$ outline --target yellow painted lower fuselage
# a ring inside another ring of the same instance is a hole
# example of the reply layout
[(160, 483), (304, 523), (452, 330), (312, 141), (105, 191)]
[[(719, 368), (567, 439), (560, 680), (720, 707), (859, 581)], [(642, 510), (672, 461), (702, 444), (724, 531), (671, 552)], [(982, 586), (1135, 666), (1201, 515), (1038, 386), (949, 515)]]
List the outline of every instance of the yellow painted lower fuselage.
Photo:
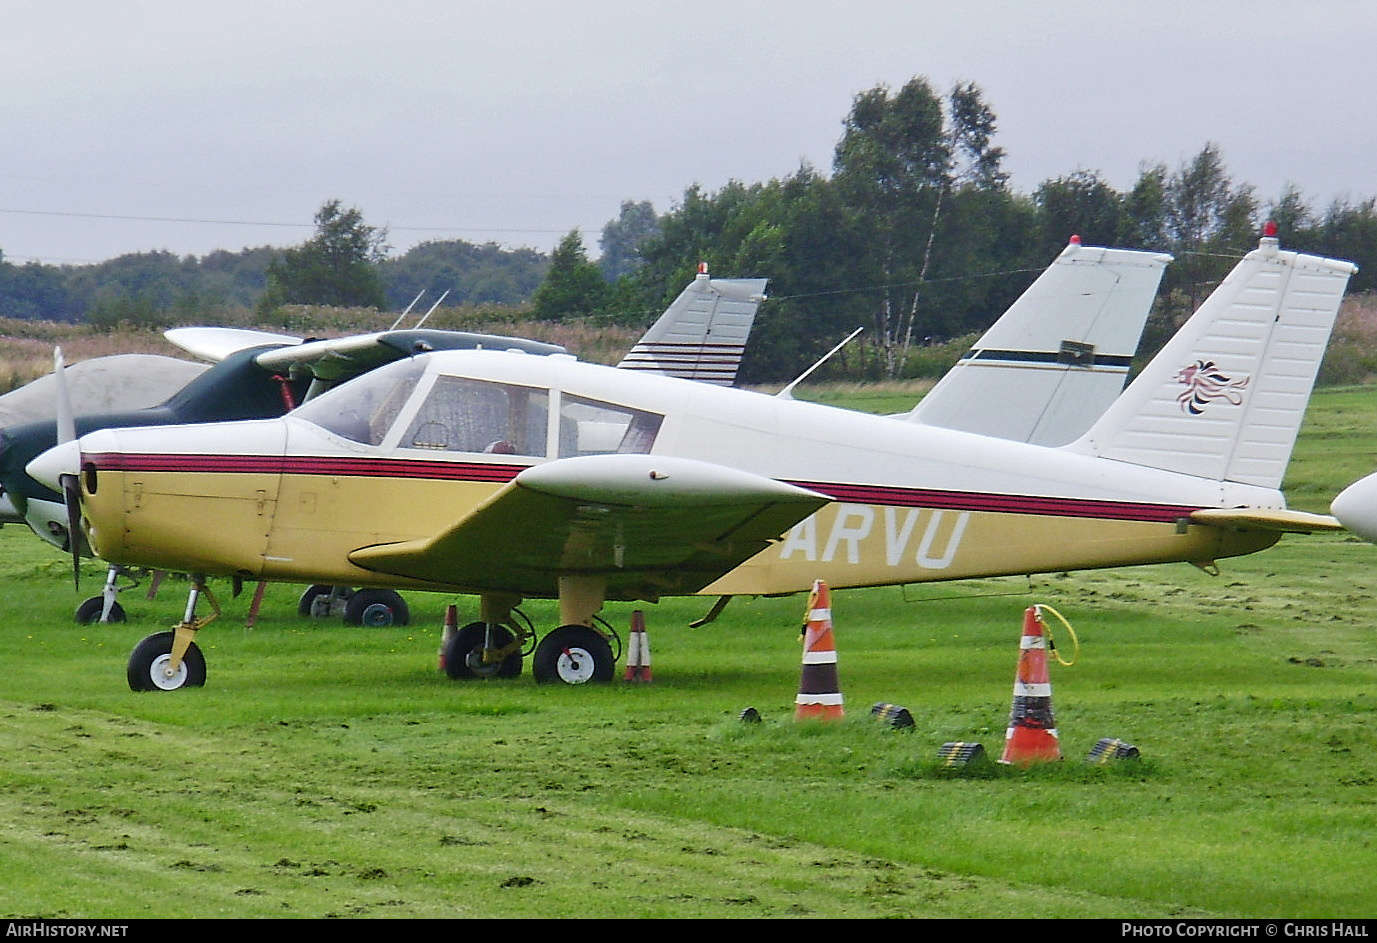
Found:
[[(457, 580), (442, 586), (375, 573), (351, 564), (348, 554), (361, 547), (428, 537), (438, 522), (478, 506), (502, 486), (492, 483), (326, 475), (102, 471), (99, 491), (123, 494), (123, 501), (87, 501), (87, 517), (98, 556), (132, 565), (274, 581), (483, 592), (492, 588)], [(796, 526), (783, 540), (703, 590), (716, 595), (789, 593), (807, 590), (815, 578), (839, 588), (1182, 561), (1203, 562), (1254, 552), (1274, 543), (1279, 534), (1162, 522), (1081, 518), (836, 502)]]

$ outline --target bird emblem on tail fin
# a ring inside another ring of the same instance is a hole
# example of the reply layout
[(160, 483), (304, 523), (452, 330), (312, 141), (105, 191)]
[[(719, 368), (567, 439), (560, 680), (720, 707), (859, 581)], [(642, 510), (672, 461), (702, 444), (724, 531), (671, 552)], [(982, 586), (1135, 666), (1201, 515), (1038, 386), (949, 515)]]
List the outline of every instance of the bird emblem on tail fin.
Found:
[(1213, 361), (1198, 360), (1176, 373), (1175, 379), (1187, 388), (1176, 398), (1182, 410), (1194, 415), (1202, 414), (1205, 406), (1221, 398), (1232, 405), (1240, 405), (1242, 401), (1242, 392), (1248, 385), (1249, 377), (1232, 378), (1221, 372)]

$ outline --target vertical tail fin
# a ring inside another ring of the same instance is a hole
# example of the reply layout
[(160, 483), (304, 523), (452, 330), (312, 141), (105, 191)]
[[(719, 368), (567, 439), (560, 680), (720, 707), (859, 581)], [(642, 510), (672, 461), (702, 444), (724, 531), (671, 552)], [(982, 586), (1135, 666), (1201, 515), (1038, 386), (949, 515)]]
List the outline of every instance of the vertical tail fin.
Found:
[(1357, 270), (1353, 263), (1280, 250), (1276, 239), (1268, 235), (1235, 268), (1083, 438), (1067, 447), (1103, 457), (1205, 478), (1273, 488), (1280, 486), (1349, 277)]
[(758, 306), (763, 299), (767, 279), (710, 279), (703, 265), (698, 275), (618, 364), (619, 368), (652, 372), (728, 386), (734, 383)]
[(1121, 393), (1169, 254), (1082, 246), (1075, 239), (907, 416), (911, 421), (1048, 446), (1062, 446), (1080, 436)]

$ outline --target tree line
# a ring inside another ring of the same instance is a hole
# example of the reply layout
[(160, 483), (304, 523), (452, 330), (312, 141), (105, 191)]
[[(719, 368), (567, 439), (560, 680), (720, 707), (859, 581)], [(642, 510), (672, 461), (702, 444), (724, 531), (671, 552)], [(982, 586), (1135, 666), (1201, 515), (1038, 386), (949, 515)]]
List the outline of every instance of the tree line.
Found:
[(867, 329), (840, 369), (852, 378), (902, 377), (923, 370), (925, 345), (971, 334), (988, 326), (1076, 234), (1085, 243), (1172, 252), (1145, 338), (1145, 351), (1160, 345), (1257, 241), (1265, 219), (1277, 221), (1284, 247), (1350, 259), (1361, 267), (1349, 290), (1372, 290), (1377, 273), (1377, 211), (1372, 200), (1338, 200), (1314, 210), (1294, 187), (1265, 203), (1252, 186), (1233, 179), (1216, 144), (1208, 144), (1176, 167), (1147, 162), (1128, 191), (1117, 190), (1094, 171), (1079, 169), (1042, 183), (1031, 195), (1013, 191), (1003, 169), (1004, 151), (995, 145), (996, 118), (976, 85), (962, 83), (940, 96), (925, 79), (915, 78), (896, 91), (879, 85), (856, 96), (836, 147), (830, 175), (804, 165), (788, 178), (754, 184), (732, 183), (711, 194), (693, 186), (637, 249), (640, 266), (627, 275), (615, 310), (655, 309), (682, 286), (700, 259), (718, 274), (770, 277), (770, 303), (762, 307), (741, 374), (746, 382), (785, 380), (799, 373), (857, 326)]
[(448, 289), (448, 305), (525, 306), (549, 269), (549, 256), (534, 249), (507, 249), (494, 243), (475, 244), (462, 240), (430, 241), (395, 256), (388, 253), (386, 231), (365, 224), (361, 211), (332, 200), (325, 203), (315, 217), (315, 234), (300, 246), (246, 248), (237, 252), (222, 250), (199, 257), (162, 251), (131, 253), (100, 263), (84, 265), (13, 264), (0, 257), (0, 318), (90, 323), (100, 328), (125, 324), (154, 328), (198, 321), (206, 323), (230, 310), (251, 310), (263, 317), (281, 305), (324, 305), (401, 310), (423, 290), (433, 299)]
[(771, 302), (761, 308), (741, 372), (745, 382), (781, 381), (795, 376), (858, 326), (867, 331), (829, 367), (834, 375), (872, 379), (928, 374), (951, 361), (927, 355), (932, 345), (962, 340), (990, 325), (1075, 235), (1082, 243), (1170, 252), (1177, 259), (1167, 270), (1140, 350), (1154, 351), (1258, 240), (1264, 219), (1278, 223), (1284, 247), (1349, 259), (1361, 266), (1349, 290), (1371, 291), (1377, 278), (1377, 204), (1340, 198), (1317, 210), (1291, 185), (1272, 201), (1263, 201), (1252, 185), (1232, 179), (1219, 148), (1211, 142), (1177, 166), (1146, 162), (1130, 189), (1118, 191), (1097, 172), (1081, 168), (1043, 182), (1031, 195), (1013, 191), (1003, 168), (1005, 152), (994, 143), (997, 120), (978, 86), (964, 82), (940, 96), (926, 79), (917, 76), (896, 91), (880, 85), (855, 96), (827, 174), (805, 164), (789, 177), (758, 183), (731, 182), (713, 193), (692, 185), (672, 210), (657, 216), (650, 204), (629, 201), (603, 231), (600, 261), (591, 262), (576, 229), (553, 252), (549, 272), (533, 298), (533, 312), (541, 319), (600, 318), (626, 323), (645, 324), (681, 289), (701, 261), (719, 276), (769, 277)]
[(1217, 146), (1210, 144), (1176, 166), (1145, 162), (1131, 188), (1118, 191), (1093, 170), (1077, 168), (1024, 194), (1010, 188), (994, 113), (977, 85), (962, 82), (940, 95), (924, 77), (915, 77), (897, 90), (880, 85), (855, 95), (827, 173), (805, 164), (785, 178), (753, 183), (734, 181), (711, 193), (694, 184), (668, 212), (629, 199), (600, 232), (598, 260), (590, 260), (582, 233), (573, 229), (550, 254), (454, 241), (426, 243), (394, 258), (387, 249), (386, 232), (367, 225), (360, 211), (330, 200), (316, 216), (316, 234), (299, 247), (214, 253), (201, 259), (148, 252), (82, 268), (0, 264), (0, 316), (117, 323), (159, 317), (185, 321), (218, 305), (255, 306), (264, 317), (282, 305), (323, 304), (401, 309), (422, 289), (453, 304), (480, 303), (513, 306), (534, 319), (642, 326), (651, 322), (705, 261), (715, 276), (770, 278), (770, 302), (762, 307), (740, 376), (747, 382), (779, 381), (796, 375), (858, 326), (867, 329), (831, 369), (855, 378), (905, 377), (924, 370), (926, 350), (987, 327), (1076, 234), (1087, 244), (1172, 252), (1143, 347), (1151, 350), (1174, 330), (1243, 254), (1255, 246), (1264, 218), (1277, 221), (1284, 247), (1352, 259), (1361, 267), (1349, 290), (1370, 290), (1377, 275), (1377, 209), (1372, 198), (1313, 207), (1294, 186), (1265, 202), (1249, 184), (1233, 179)]

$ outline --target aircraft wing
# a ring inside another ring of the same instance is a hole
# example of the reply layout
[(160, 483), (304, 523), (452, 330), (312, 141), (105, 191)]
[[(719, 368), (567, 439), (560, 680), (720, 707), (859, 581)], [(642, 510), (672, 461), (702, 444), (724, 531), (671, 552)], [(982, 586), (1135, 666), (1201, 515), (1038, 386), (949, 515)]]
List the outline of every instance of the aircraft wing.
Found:
[[(164, 335), (169, 341), (203, 359), (218, 362), (239, 351), (254, 347), (272, 347), (253, 358), (264, 371), (296, 380), (311, 379), (320, 383), (308, 396), (397, 359), (437, 350), (470, 349), (518, 350), (538, 355), (567, 354), (569, 350), (559, 345), (506, 336), (457, 331), (420, 329), (392, 330), (332, 339), (312, 339), (237, 328), (192, 327), (168, 330)], [(624, 369), (650, 371), (725, 385), (733, 384), (758, 306), (763, 299), (767, 279), (711, 279), (703, 270), (638, 342), (618, 366)]]
[(1344, 527), (1335, 517), (1285, 509), (1231, 508), (1197, 510), (1190, 515), (1190, 522), (1213, 526), (1268, 530), (1286, 533), (1305, 533), (1341, 531)]
[(436, 537), (360, 548), (349, 559), (362, 568), (420, 580), (523, 595), (557, 595), (560, 576), (605, 576), (608, 599), (658, 599), (661, 595), (693, 593), (738, 566), (830, 500), (818, 493), (722, 466), (665, 456), (614, 454), (569, 458), (526, 469), (485, 503)]
[(218, 362), (239, 351), (250, 348), (272, 346), (254, 358), (259, 367), (268, 372), (298, 379), (309, 377), (332, 383), (348, 379), (400, 358), (436, 350), (463, 349), (517, 349), (536, 354), (568, 353), (563, 346), (503, 336), (454, 331), (424, 330), (396, 330), (325, 339), (312, 339), (234, 328), (193, 327), (167, 330), (164, 335), (169, 341), (201, 358)]
[(167, 340), (197, 357), (213, 362), (220, 362), (232, 354), (244, 349), (269, 345), (299, 345), (303, 342), (301, 337), (245, 329), (208, 327), (171, 328), (163, 333)]
[(475, 349), (516, 350), (542, 355), (568, 352), (561, 346), (518, 338), (467, 332), (417, 329), (380, 332), (334, 339), (308, 341), (300, 345), (266, 351), (255, 358), (261, 368), (295, 377), (309, 375), (326, 382), (336, 382), (350, 378), (397, 359), (437, 350)]

